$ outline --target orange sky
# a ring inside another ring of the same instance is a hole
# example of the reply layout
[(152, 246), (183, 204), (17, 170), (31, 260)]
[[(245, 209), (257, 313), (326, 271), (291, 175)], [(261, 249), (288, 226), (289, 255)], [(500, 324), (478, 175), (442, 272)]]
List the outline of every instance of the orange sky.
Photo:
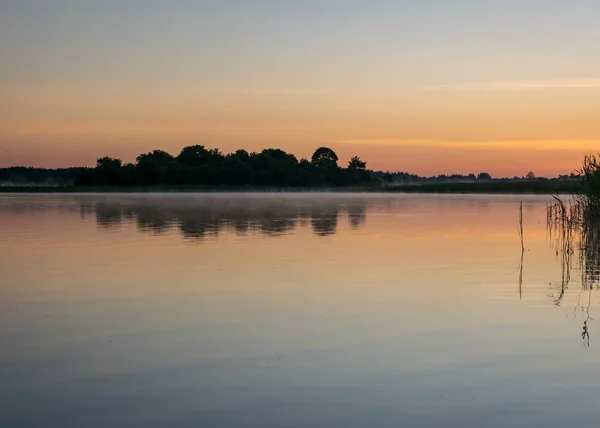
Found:
[(169, 6), (150, 0), (144, 10), (121, 9), (110, 1), (103, 6), (77, 5), (58, 0), (41, 13), (22, 4), (0, 5), (0, 52), (8, 65), (0, 71), (0, 167), (19, 165), (54, 167), (94, 164), (97, 158), (108, 155), (132, 162), (139, 153), (159, 148), (177, 154), (185, 145), (202, 144), (229, 152), (242, 147), (252, 152), (275, 146), (307, 158), (315, 148), (326, 144), (338, 153), (343, 164), (356, 154), (368, 162), (368, 168), (405, 171), (425, 175), (488, 171), (495, 176), (521, 176), (532, 170), (538, 175), (552, 176), (574, 172), (586, 153), (600, 151), (600, 57), (593, 55), (600, 32), (593, 18), (600, 8), (586, 2), (578, 8), (537, 2), (525, 5), (515, 0), (473, 2), (466, 0), (427, 9), (408, 1), (373, 9), (333, 1), (325, 6), (310, 1), (303, 5), (284, 4), (250, 8), (242, 1), (234, 9), (214, 4)]
[(371, 168), (407, 171), (425, 175), (489, 171), (496, 176), (524, 175), (531, 169), (539, 175), (554, 175), (573, 172), (585, 153), (600, 151), (600, 88), (505, 89), (497, 91), (452, 89), (418, 90), (407, 89), (396, 94), (373, 91), (362, 93), (320, 93), (302, 94), (261, 91), (249, 94), (232, 94), (215, 91), (179, 92), (126, 87), (119, 90), (96, 87), (84, 88), (2, 88), (0, 128), (2, 166), (21, 164), (52, 167), (93, 164), (96, 158), (109, 154), (131, 162), (141, 152), (161, 148), (176, 154), (184, 145), (200, 143), (228, 152), (240, 148), (258, 150), (268, 147), (279, 147), (307, 158), (317, 146), (326, 145), (337, 151), (343, 163), (355, 154), (365, 159)]

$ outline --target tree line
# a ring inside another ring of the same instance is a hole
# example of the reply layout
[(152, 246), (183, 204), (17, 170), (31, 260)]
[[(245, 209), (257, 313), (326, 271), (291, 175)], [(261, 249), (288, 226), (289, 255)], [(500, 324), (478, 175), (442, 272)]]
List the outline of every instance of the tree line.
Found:
[(7, 184), (14, 186), (27, 186), (34, 185), (57, 186), (70, 186), (80, 175), (87, 168), (83, 167), (75, 167), (51, 169), (19, 166), (12, 166), (14, 167), (0, 168), (0, 185)]
[(298, 160), (295, 156), (280, 149), (271, 148), (251, 153), (241, 149), (229, 154), (223, 154), (219, 149), (206, 147), (202, 145), (191, 145), (183, 148), (176, 157), (163, 150), (156, 150), (139, 155), (134, 163), (123, 163), (120, 159), (105, 157), (98, 159), (95, 168), (82, 170), (74, 182), (75, 186), (136, 186), (181, 185), (289, 187), (349, 186), (370, 184), (373, 179), (371, 173), (366, 167), (366, 163), (356, 156), (349, 161), (346, 167), (339, 167), (337, 154), (331, 148), (321, 147), (315, 150), (310, 160), (304, 159)]
[[(0, 186), (143, 186), (182, 185), (280, 187), (339, 187), (348, 186), (389, 187), (408, 186), (415, 184), (460, 183), (519, 182), (526, 181), (528, 186), (534, 182), (575, 182), (586, 176), (588, 184), (592, 175), (582, 170), (578, 174), (562, 175), (552, 179), (537, 176), (531, 171), (522, 177), (494, 178), (487, 172), (430, 176), (421, 176), (405, 172), (375, 171), (367, 169), (367, 164), (355, 155), (345, 167), (339, 167), (337, 154), (325, 146), (316, 150), (310, 159), (297, 159), (294, 155), (279, 149), (267, 149), (249, 154), (246, 150), (239, 150), (225, 155), (217, 149), (210, 149), (200, 145), (184, 147), (176, 157), (160, 149), (139, 155), (134, 163), (125, 163), (119, 159), (108, 157), (98, 158), (95, 167), (76, 167), (52, 169), (15, 166), (0, 169)], [(544, 183), (551, 187), (552, 183)]]

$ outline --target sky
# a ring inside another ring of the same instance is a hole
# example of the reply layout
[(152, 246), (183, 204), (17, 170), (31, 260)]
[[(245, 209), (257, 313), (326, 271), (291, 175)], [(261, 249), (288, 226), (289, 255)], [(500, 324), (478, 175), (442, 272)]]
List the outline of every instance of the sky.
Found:
[(275, 146), (307, 159), (319, 145), (334, 148), (343, 163), (356, 154), (372, 168), (430, 175), (487, 171), (496, 176), (523, 176), (531, 169), (538, 175), (552, 176), (574, 172), (587, 152), (600, 152), (600, 2), (593, 0), (428, 0), (410, 1), (302, 0), (221, 0), (217, 1), (151, 0), (0, 0), (0, 167), (19, 165), (53, 167), (94, 164), (97, 158), (108, 155), (132, 162), (137, 154), (160, 148), (176, 154), (186, 145), (201, 144), (230, 152), (242, 147), (252, 152)]

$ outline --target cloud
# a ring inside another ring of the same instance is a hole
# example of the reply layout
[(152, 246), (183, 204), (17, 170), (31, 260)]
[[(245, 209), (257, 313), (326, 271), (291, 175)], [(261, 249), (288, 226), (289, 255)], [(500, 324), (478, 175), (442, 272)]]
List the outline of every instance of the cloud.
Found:
[(335, 141), (335, 143), (344, 144), (374, 146), (385, 146), (431, 148), (438, 149), (442, 148), (476, 150), (500, 150), (517, 151), (521, 150), (530, 151), (550, 151), (554, 152), (559, 151), (595, 152), (600, 145), (600, 140), (590, 139), (570, 140), (572, 139), (558, 140), (507, 140), (471, 141), (429, 140), (408, 140), (388, 138), (386, 139), (375, 138), (373, 139), (352, 139)]
[(503, 81), (481, 82), (472, 82), (424, 87), (423, 90), (432, 91), (510, 91), (533, 90), (564, 89), (600, 88), (600, 77), (595, 78), (580, 78), (558, 79), (536, 80), (523, 80)]

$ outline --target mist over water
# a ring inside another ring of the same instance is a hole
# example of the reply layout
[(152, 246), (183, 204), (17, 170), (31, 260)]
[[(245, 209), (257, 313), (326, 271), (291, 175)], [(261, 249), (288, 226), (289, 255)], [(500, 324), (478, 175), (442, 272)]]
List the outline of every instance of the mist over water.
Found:
[[(319, 194), (154, 194), (0, 195), (0, 422), (0, 426), (265, 427), (561, 427), (574, 424), (594, 425), (600, 415), (600, 388), (597, 278), (579, 260), (581, 248), (573, 244), (565, 251), (556, 229), (549, 227), (546, 209), (550, 199), (543, 196)], [(519, 233), (519, 207), (523, 201), (523, 253)]]

